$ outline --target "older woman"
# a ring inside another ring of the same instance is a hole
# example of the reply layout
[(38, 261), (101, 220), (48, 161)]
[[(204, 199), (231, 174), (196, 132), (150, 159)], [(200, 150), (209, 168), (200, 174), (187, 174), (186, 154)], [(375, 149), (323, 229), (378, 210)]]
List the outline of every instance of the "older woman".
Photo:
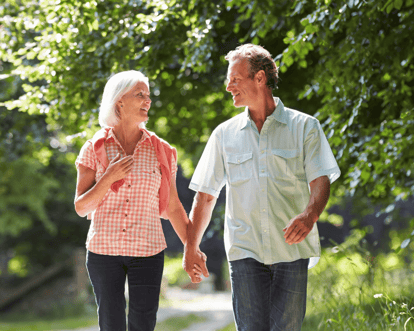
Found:
[(186, 243), (188, 218), (178, 197), (176, 186), (176, 150), (145, 128), (151, 103), (148, 78), (138, 71), (127, 71), (116, 74), (108, 80), (104, 90), (99, 116), (99, 122), (102, 128), (82, 148), (76, 162), (78, 173), (75, 202), (76, 212), (82, 217), (87, 216), (92, 220), (87, 238), (87, 267), (97, 302), (100, 330), (126, 330), (124, 285), (128, 274), (129, 300), (128, 331), (151, 330), (155, 327), (166, 244), (161, 224), (160, 217), (169, 218), (182, 243)]

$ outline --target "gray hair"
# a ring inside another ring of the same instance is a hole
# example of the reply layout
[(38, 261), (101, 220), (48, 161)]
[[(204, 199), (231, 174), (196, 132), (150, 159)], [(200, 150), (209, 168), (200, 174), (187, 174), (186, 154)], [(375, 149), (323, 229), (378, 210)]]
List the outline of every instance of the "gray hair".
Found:
[[(149, 80), (144, 74), (139, 71), (133, 70), (121, 72), (110, 77), (105, 86), (99, 113), (99, 123), (101, 127), (113, 127), (118, 124), (120, 118), (118, 109), (116, 108), (116, 104), (124, 94), (128, 92), (139, 82), (144, 82), (149, 88)], [(145, 123), (141, 123), (140, 127), (145, 128)]]
[(231, 62), (235, 61), (239, 59), (246, 59), (249, 64), (249, 78), (253, 79), (255, 75), (258, 71), (263, 70), (265, 73), (267, 81), (267, 86), (272, 90), (277, 88), (278, 78), (278, 69), (270, 53), (266, 49), (261, 46), (252, 44), (245, 44), (240, 46), (239, 46), (234, 50), (229, 52), (225, 57), (227, 61)]

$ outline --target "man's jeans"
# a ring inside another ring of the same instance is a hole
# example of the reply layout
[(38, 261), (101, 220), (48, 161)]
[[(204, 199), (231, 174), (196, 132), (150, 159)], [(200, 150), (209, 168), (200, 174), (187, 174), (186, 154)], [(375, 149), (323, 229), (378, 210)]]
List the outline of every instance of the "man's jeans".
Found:
[(128, 331), (153, 331), (156, 323), (156, 316), (158, 308), (160, 290), (164, 261), (164, 251), (154, 256), (146, 257), (132, 257), (101, 255), (88, 251), (86, 264), (91, 282), (94, 290), (98, 311), (99, 326), (101, 331), (126, 331), (126, 302), (124, 294), (125, 288), (126, 275), (128, 275), (129, 301), (128, 326)]
[(247, 258), (242, 260), (230, 261), (229, 264), (232, 287), (233, 308), (237, 329), (237, 331), (300, 331), (305, 314), (306, 308), (306, 298), (308, 265), (309, 259), (303, 259), (291, 262), (286, 262), (269, 265), (265, 265), (251, 258)]

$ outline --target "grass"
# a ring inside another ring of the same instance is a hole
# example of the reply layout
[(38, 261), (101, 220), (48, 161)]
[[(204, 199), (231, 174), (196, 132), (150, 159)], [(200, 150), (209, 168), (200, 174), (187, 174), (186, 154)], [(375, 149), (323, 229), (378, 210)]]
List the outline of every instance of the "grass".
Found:
[(155, 330), (156, 331), (179, 331), (187, 328), (191, 325), (196, 323), (200, 323), (205, 322), (206, 318), (198, 316), (194, 314), (189, 314), (189, 315), (173, 317), (157, 324)]
[[(414, 331), (414, 285), (412, 281), (414, 274), (414, 264), (411, 256), (394, 254), (395, 253), (380, 254), (373, 258), (365, 251), (355, 246), (340, 246), (330, 250), (325, 250), (318, 265), (309, 271), (307, 313), (301, 331)], [(234, 322), (219, 331), (235, 331)]]
[(94, 305), (78, 302), (73, 302), (69, 304), (59, 303), (54, 304), (52, 308), (46, 309), (37, 308), (30, 311), (23, 310), (6, 313), (0, 315), (0, 331), (19, 331), (52, 330), (73, 329), (97, 325), (96, 309)]
[[(11, 316), (2, 316), (2, 322), (0, 322), (0, 331), (37, 331), (70, 329), (74, 329), (92, 326), (98, 325), (97, 316), (90, 316), (72, 317), (47, 320), (41, 319), (38, 318), (40, 317), (24, 315), (19, 317), (14, 314)], [(186, 328), (195, 323), (200, 323), (205, 322), (206, 318), (192, 314), (175, 317), (162, 321), (164, 322), (157, 323), (155, 331), (178, 331)]]
[[(77, 302), (69, 304), (57, 304), (46, 310), (37, 309), (37, 311), (31, 310), (32, 311), (23, 310), (15, 311), (5, 314), (0, 314), (0, 331), (23, 331), (69, 330), (99, 325), (96, 313), (96, 308), (95, 304)], [(158, 323), (154, 331), (178, 331), (186, 328), (195, 323), (203, 323), (207, 318), (194, 314), (190, 314), (182, 316), (176, 316)], [(160, 307), (170, 307), (177, 304), (176, 300), (168, 300), (162, 297), (160, 299)]]
[[(362, 302), (356, 305), (346, 295), (341, 298), (343, 300), (326, 304), (329, 300), (316, 303), (311, 299), (307, 314), (302, 327), (302, 331), (383, 331), (414, 331), (414, 301), (412, 296), (400, 296), (394, 300), (388, 296), (379, 294), (373, 302), (368, 303), (368, 298), (366, 298), (367, 302)], [(236, 331), (234, 322), (219, 331)]]
[(24, 321), (19, 321), (13, 320), (5, 321), (2, 317), (2, 322), (0, 322), (0, 330), (5, 331), (37, 331), (70, 329), (74, 329), (79, 328), (97, 325), (97, 317), (87, 316), (83, 316), (79, 317), (60, 318), (56, 320), (47, 320), (36, 318), (30, 319), (23, 317)]
[(413, 264), (407, 263), (403, 256), (392, 253), (378, 255), (374, 258), (368, 252), (361, 250), (360, 246), (344, 246), (325, 251), (319, 263), (309, 274), (307, 315), (303, 325), (302, 331), (348, 331), (358, 330), (365, 331), (414, 331), (414, 284), (411, 280), (414, 275)]
[(230, 324), (224, 328), (218, 331), (236, 331), (236, 329), (234, 323), (232, 323)]
[[(301, 331), (414, 331), (414, 284), (412, 280), (414, 275), (414, 262), (412, 262), (412, 251), (409, 256), (392, 253), (384, 254), (379, 254), (374, 258), (370, 257), (366, 251), (362, 251), (355, 246), (341, 246), (325, 250), (318, 265), (309, 271), (307, 313)], [(17, 330), (22, 331), (73, 329), (97, 324), (96, 312), (91, 310), (80, 313), (82, 307), (72, 307), (68, 309), (58, 309), (52, 314), (42, 318), (32, 315), (18, 315), (0, 316), (0, 330), (5, 331)], [(203, 318), (193, 314), (180, 317), (174, 317), (157, 324), (156, 331), (179, 331), (194, 323), (204, 322)], [(171, 274), (176, 274), (169, 279), (177, 283), (182, 282), (179, 268), (174, 265), (179, 263), (171, 260)], [(174, 306), (176, 302), (161, 298), (160, 306)], [(234, 322), (219, 331), (235, 331)]]

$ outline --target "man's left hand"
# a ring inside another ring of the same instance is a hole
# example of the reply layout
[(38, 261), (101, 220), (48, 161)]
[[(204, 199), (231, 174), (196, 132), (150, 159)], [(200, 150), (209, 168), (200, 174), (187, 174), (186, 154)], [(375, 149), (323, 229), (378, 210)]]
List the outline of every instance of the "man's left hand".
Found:
[(315, 222), (317, 221), (318, 217), (317, 215), (313, 215), (302, 213), (292, 219), (289, 223), (283, 230), (285, 232), (284, 237), (286, 243), (290, 245), (299, 243), (303, 241), (313, 228)]

